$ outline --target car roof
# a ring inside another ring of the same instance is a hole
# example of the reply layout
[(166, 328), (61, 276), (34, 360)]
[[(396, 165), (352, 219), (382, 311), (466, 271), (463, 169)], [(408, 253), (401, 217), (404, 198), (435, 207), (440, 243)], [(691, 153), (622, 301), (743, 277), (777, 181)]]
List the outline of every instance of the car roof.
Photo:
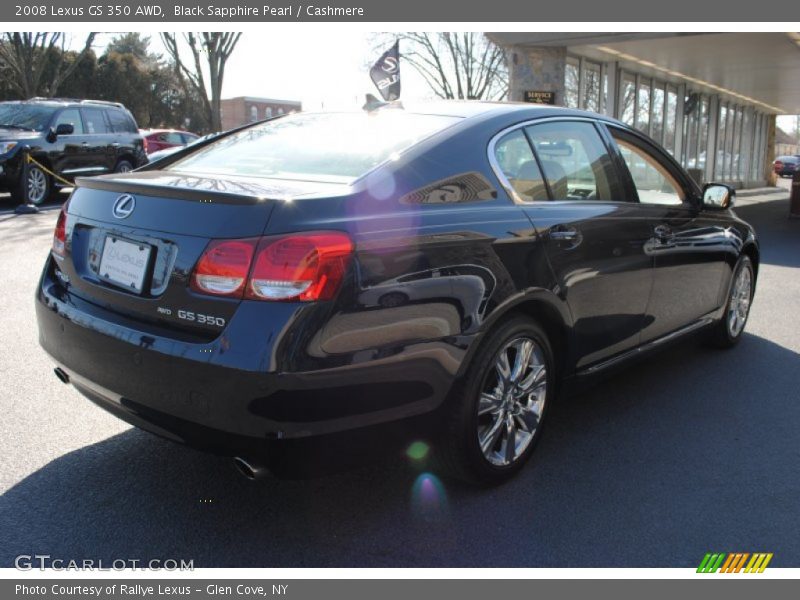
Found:
[(36, 97), (31, 99), (2, 101), (0, 104), (29, 104), (49, 106), (55, 108), (71, 106), (79, 107), (84, 106), (99, 108), (113, 108), (127, 110), (122, 103), (100, 100), (64, 98), (52, 98)]
[[(411, 113), (461, 117), (466, 118), (491, 113), (495, 115), (506, 114), (517, 112), (537, 112), (546, 113), (561, 112), (568, 113), (579, 112), (587, 115), (586, 111), (578, 111), (561, 106), (521, 102), (474, 100), (433, 100), (435, 101), (403, 102), (397, 103), (397, 107)], [(389, 110), (393, 105), (387, 105), (380, 110)], [(602, 115), (594, 115), (600, 117), (606, 118)]]

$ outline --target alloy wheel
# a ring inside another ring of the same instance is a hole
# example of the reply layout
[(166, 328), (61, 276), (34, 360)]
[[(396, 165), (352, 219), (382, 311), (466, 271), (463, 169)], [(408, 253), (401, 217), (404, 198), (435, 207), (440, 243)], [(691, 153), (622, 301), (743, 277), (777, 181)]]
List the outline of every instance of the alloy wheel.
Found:
[(29, 203), (37, 205), (42, 203), (46, 198), (48, 185), (46, 174), (40, 169), (36, 167), (30, 167), (28, 171), (26, 184), (27, 200)]
[(730, 300), (728, 307), (728, 319), (727, 319), (729, 334), (733, 337), (737, 337), (742, 331), (744, 327), (748, 316), (752, 295), (752, 274), (749, 266), (744, 266), (740, 270), (732, 287)]
[(495, 357), (494, 363), (484, 382), (478, 404), (478, 442), (484, 457), (494, 466), (508, 466), (520, 458), (532, 442), (543, 414), (547, 391), (547, 371), (543, 351), (532, 338), (520, 337), (506, 343)]

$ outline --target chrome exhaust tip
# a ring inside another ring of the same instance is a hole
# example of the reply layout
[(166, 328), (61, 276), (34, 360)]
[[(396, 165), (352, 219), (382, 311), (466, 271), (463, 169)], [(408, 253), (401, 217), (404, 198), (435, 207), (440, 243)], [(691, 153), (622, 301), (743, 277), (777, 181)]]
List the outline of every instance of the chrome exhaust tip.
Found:
[(261, 479), (269, 474), (267, 467), (259, 463), (236, 455), (233, 459), (234, 467), (245, 477), (251, 480)]
[(64, 371), (58, 367), (54, 369), (54, 373), (61, 382), (65, 384), (69, 384), (70, 382), (69, 375)]

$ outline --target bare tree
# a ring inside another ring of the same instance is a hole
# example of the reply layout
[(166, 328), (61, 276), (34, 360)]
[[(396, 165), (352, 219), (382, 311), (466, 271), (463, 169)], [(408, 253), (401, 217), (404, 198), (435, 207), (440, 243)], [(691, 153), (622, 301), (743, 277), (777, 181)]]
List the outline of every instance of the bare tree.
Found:
[[(191, 55), (192, 62), (188, 67), (182, 56), (183, 45), (175, 33), (162, 33), (161, 36), (168, 53), (174, 62), (177, 73), (182, 82), (193, 90), (201, 100), (212, 131), (219, 131), (221, 127), (221, 94), (226, 64), (239, 40), (241, 33), (225, 32), (189, 32), (182, 35), (185, 47)], [(206, 82), (205, 68), (208, 72), (208, 82)]]
[(50, 97), (54, 96), (63, 82), (73, 73), (83, 58), (89, 51), (96, 35), (95, 31), (88, 34), (83, 47), (72, 62), (67, 63), (66, 38), (64, 32), (5, 32), (0, 39), (0, 67), (5, 73), (6, 78), (11, 87), (23, 97), (28, 98), (39, 95)]
[(504, 51), (488, 39), (483, 33), (471, 32), (405, 32), (398, 35), (401, 42), (401, 57), (419, 73), (436, 96), (447, 99), (477, 99), (500, 100), (506, 98), (508, 91), (508, 70)]

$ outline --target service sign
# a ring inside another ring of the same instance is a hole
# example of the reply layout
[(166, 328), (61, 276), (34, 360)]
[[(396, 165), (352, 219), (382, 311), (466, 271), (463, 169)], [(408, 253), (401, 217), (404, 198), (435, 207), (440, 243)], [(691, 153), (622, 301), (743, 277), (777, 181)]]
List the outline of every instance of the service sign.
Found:
[(555, 104), (555, 92), (551, 91), (546, 91), (526, 90), (524, 93), (524, 101), (533, 103), (553, 105)]

